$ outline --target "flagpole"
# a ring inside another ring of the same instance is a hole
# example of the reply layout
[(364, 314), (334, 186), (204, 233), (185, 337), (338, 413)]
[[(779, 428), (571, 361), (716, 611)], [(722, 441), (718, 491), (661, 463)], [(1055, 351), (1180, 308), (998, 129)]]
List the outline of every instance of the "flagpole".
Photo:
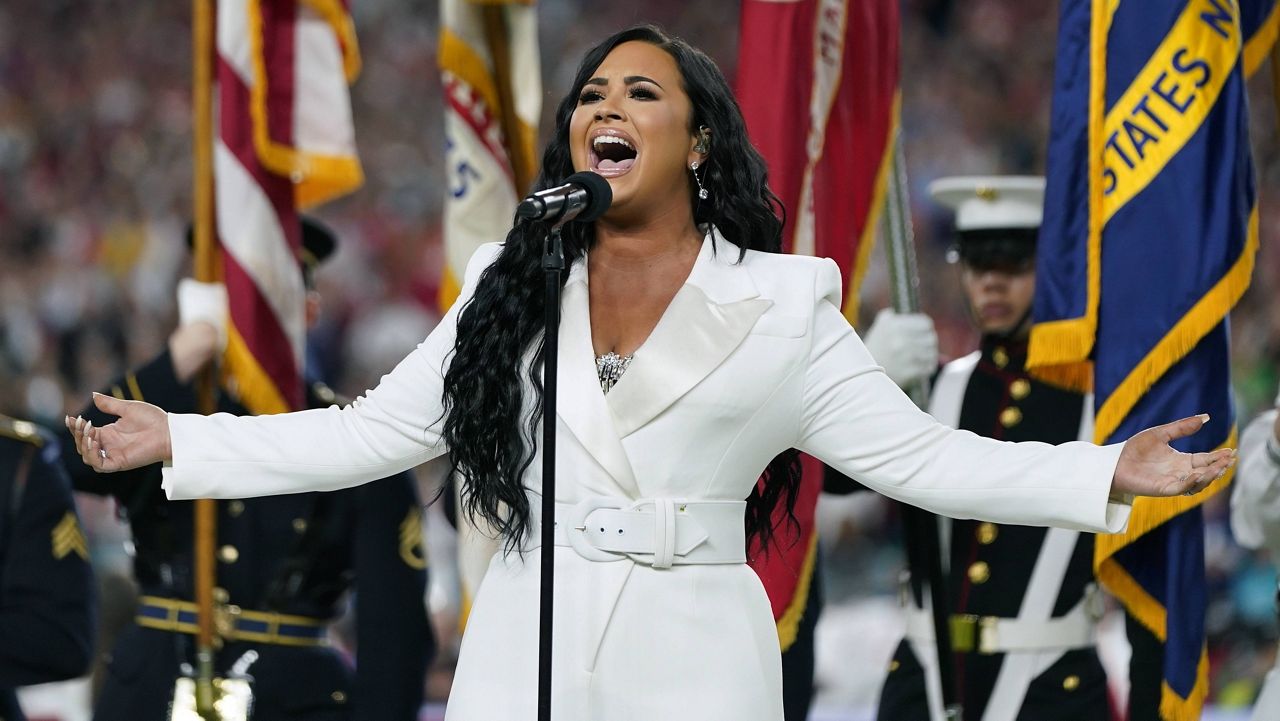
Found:
[(493, 64), (493, 77), (499, 100), (499, 118), (513, 175), (517, 199), (529, 191), (535, 175), (536, 165), (530, 141), (521, 130), (521, 123), (514, 106), (514, 92), (511, 69), (510, 50), (508, 43), (509, 31), (506, 5), (486, 5), (481, 8), (486, 43), (490, 51)]
[[(217, 280), (217, 251), (214, 241), (212, 149), (213, 145), (212, 110), (213, 0), (193, 0), (193, 275), (196, 281), (212, 282)], [(196, 641), (196, 710), (201, 717), (210, 721), (217, 721), (213, 684), (214, 668), (214, 622), (213, 618), (214, 554), (216, 507), (214, 500), (202, 499), (195, 502), (194, 561), (198, 629)], [(214, 372), (212, 366), (202, 369), (196, 379), (197, 410), (207, 415), (214, 412)]]
[[(902, 503), (903, 523), (909, 549), (914, 544), (922, 555), (929, 589), (945, 721), (961, 721), (963, 714), (956, 693), (949, 615), (950, 606), (941, 565), (941, 548), (936, 514)], [(894, 146), (882, 217), (887, 262), (891, 284), (892, 306), (898, 313), (914, 313), (919, 311), (919, 278), (910, 216), (904, 154), (900, 128), (895, 128), (890, 141)], [(929, 396), (928, 380), (923, 380), (908, 387), (906, 392), (918, 406), (925, 407)]]

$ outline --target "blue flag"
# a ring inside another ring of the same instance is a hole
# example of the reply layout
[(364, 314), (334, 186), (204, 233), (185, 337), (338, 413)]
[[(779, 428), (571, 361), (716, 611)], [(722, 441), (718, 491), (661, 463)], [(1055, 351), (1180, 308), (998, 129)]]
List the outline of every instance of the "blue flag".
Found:
[[(1107, 0), (1064, 0), (1061, 7), (1044, 219), (1039, 239), (1036, 295), (1028, 364), (1047, 379), (1095, 392), (1096, 442), (1119, 443), (1142, 429), (1200, 413), (1210, 413), (1210, 422), (1196, 436), (1174, 443), (1181, 451), (1202, 451), (1235, 443), (1235, 422), (1230, 390), (1228, 313), (1248, 286), (1258, 245), (1258, 213), (1248, 134), (1245, 79), (1267, 57), (1277, 33), (1276, 0), (1188, 0), (1159, 3)], [(1230, 474), (1196, 496), (1135, 501), (1127, 533), (1097, 537), (1094, 566), (1099, 579), (1164, 646), (1160, 714), (1167, 721), (1197, 720), (1208, 690), (1204, 624), (1206, 597), (1201, 503), (1230, 483)]]

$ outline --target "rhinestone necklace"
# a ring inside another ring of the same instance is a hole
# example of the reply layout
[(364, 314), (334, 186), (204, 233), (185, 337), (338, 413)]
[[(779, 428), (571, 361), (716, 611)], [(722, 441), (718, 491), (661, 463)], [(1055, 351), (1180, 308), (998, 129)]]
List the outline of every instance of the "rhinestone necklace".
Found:
[(621, 356), (612, 351), (596, 357), (597, 372), (602, 391), (607, 394), (622, 376), (633, 359), (633, 355)]

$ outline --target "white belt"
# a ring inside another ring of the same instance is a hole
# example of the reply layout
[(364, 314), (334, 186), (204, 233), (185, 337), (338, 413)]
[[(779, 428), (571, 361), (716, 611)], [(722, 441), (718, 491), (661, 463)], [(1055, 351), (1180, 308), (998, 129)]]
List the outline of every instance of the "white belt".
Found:
[[(612, 497), (589, 497), (575, 504), (556, 503), (555, 545), (572, 547), (581, 556), (591, 561), (606, 562), (628, 559), (658, 568), (669, 568), (674, 565), (715, 564), (740, 564), (746, 561), (744, 520), (746, 501), (656, 498), (635, 500)], [(531, 534), (523, 550), (533, 550), (541, 545), (539, 522), (541, 518), (540, 496), (531, 495)]]
[[(1092, 647), (1096, 644), (1095, 631), (1096, 624), (1101, 615), (1102, 597), (1096, 590), (1091, 590), (1066, 615), (1045, 619), (1025, 619), (970, 615), (953, 615), (950, 620), (953, 650), (957, 652), (974, 652), (985, 654), (1079, 649)], [(906, 636), (920, 643), (933, 643), (935, 638), (932, 612), (913, 606), (907, 608)]]

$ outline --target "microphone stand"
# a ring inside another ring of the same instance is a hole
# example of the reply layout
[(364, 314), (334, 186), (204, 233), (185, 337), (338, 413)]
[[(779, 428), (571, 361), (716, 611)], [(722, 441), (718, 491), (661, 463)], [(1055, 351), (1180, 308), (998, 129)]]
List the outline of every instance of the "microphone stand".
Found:
[(540, 611), (538, 697), (538, 721), (551, 721), (552, 636), (553, 628), (555, 525), (556, 406), (558, 365), (558, 335), (561, 299), (561, 276), (566, 267), (560, 230), (566, 219), (560, 219), (553, 224), (545, 239), (542, 264), (545, 275), (544, 321), (543, 465), (542, 472)]

